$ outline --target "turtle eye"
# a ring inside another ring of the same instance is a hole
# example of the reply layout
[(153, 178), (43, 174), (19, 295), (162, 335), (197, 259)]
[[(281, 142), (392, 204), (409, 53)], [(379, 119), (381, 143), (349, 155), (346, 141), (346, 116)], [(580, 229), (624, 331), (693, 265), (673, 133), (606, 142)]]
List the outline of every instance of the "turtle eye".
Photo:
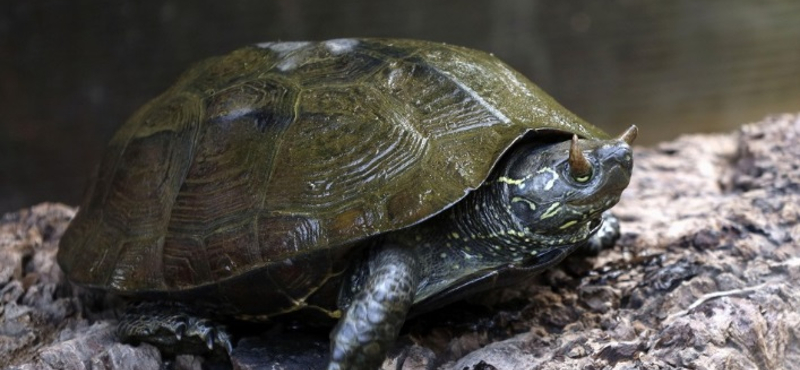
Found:
[(570, 176), (578, 183), (586, 183), (591, 179), (592, 173), (592, 165), (585, 157), (579, 145), (577, 135), (573, 135), (569, 153), (568, 167)]

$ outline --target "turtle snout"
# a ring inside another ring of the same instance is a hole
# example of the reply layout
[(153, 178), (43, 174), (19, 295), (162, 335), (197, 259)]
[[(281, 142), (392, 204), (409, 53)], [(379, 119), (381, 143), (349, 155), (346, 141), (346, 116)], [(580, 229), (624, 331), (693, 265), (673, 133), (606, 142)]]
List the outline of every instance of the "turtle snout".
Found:
[(611, 191), (620, 192), (626, 188), (629, 183), (633, 166), (633, 154), (629, 144), (622, 142), (618, 142), (614, 144), (603, 146), (597, 149), (597, 156), (602, 164), (606, 169), (606, 180), (603, 188), (607, 191)]
[(617, 203), (623, 190), (629, 185), (633, 166), (633, 160), (631, 148), (627, 143), (619, 141), (612, 144), (607, 144), (597, 148), (592, 152), (600, 168), (597, 181), (590, 187), (568, 202), (571, 206), (580, 207), (585, 211), (590, 210), (598, 214)]
[(627, 143), (621, 142), (617, 142), (601, 146), (597, 150), (597, 157), (604, 163), (608, 163), (612, 162), (624, 168), (629, 169), (633, 167), (633, 160), (632, 149)]

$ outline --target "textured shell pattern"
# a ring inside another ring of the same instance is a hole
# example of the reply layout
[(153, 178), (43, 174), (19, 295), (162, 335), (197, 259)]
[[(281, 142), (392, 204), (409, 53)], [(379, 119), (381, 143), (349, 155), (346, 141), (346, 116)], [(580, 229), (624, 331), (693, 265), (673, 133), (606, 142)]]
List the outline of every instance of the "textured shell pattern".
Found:
[[(323, 42), (264, 43), (201, 62), (180, 77), (175, 85), (137, 111), (113, 137), (86, 198), (60, 245), (59, 261), (69, 277), (79, 284), (122, 292), (178, 291), (225, 281), (268, 265), (289, 264), (314, 251), (347, 247), (370, 236), (407, 227), (439, 213), (485, 181), (495, 163), (514, 142), (532, 129), (558, 130), (586, 137), (607, 138), (606, 134), (568, 112), (528, 80), (490, 54), (445, 44), (410, 40), (342, 39)], [(285, 278), (303, 280), (304, 268)], [(324, 270), (326, 266), (305, 267)]]

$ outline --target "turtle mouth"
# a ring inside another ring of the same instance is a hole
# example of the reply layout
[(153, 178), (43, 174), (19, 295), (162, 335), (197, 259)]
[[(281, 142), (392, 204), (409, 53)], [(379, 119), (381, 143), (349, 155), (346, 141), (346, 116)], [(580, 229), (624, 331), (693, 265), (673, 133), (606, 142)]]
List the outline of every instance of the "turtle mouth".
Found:
[(603, 222), (602, 217), (597, 217), (589, 220), (580, 230), (576, 232), (576, 237), (574, 241), (576, 242), (588, 240), (590, 238), (598, 232), (602, 226)]
[(537, 241), (543, 245), (556, 246), (571, 245), (583, 242), (588, 240), (599, 231), (603, 223), (602, 217), (595, 217), (583, 223), (579, 226), (574, 226), (569, 234), (565, 236), (565, 233), (544, 233), (538, 234)]
[(574, 236), (570, 242), (570, 244), (583, 242), (588, 240), (599, 231), (603, 224), (603, 221), (601, 217), (597, 217), (592, 219), (585, 223), (583, 227), (576, 231)]
[(598, 217), (593, 219), (588, 223), (588, 233), (587, 238), (597, 233), (601, 227), (603, 223), (602, 217)]

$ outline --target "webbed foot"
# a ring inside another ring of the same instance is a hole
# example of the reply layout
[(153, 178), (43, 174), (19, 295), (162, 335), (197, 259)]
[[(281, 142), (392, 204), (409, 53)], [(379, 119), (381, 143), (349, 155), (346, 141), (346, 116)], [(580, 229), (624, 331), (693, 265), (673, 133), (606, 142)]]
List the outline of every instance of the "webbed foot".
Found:
[(171, 356), (182, 354), (210, 355), (212, 357), (227, 357), (232, 351), (231, 339), (223, 326), (198, 315), (188, 306), (176, 303), (150, 302), (143, 302), (130, 307), (120, 318), (117, 332), (122, 341), (135, 343), (146, 342), (155, 345), (165, 354)]

